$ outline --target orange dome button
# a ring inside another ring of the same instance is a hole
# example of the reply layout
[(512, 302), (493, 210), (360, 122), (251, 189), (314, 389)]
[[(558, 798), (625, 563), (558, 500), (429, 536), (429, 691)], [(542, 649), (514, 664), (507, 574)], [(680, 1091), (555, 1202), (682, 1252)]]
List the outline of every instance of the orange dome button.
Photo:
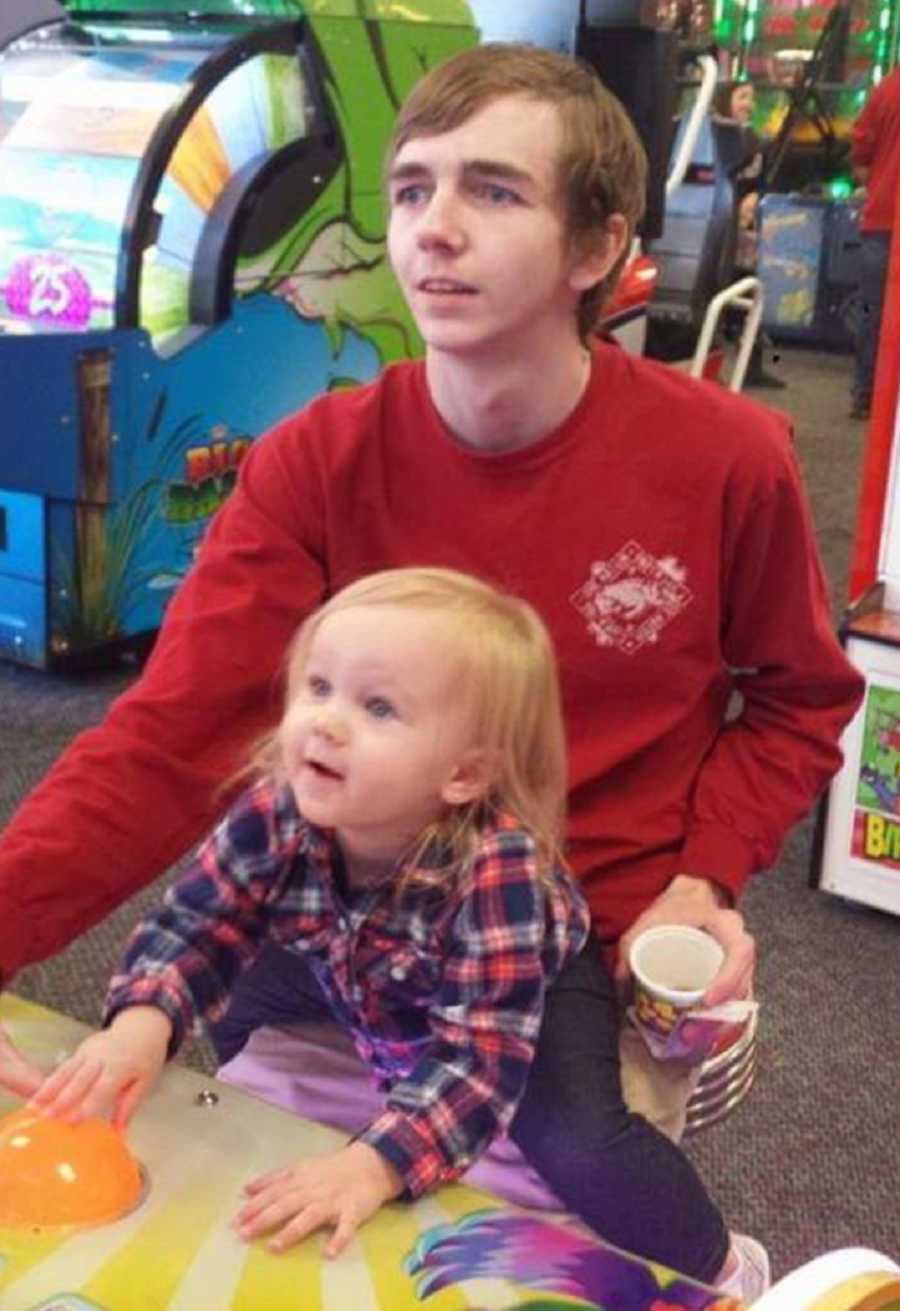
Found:
[(99, 1118), (72, 1125), (22, 1109), (0, 1119), (0, 1228), (60, 1225), (91, 1225), (115, 1220), (134, 1207), (142, 1191), (142, 1174), (121, 1133)]

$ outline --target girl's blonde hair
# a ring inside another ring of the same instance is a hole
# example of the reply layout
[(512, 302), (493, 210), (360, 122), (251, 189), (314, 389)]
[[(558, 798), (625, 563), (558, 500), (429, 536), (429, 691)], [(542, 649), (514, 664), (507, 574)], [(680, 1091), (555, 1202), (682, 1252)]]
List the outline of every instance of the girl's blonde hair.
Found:
[[(561, 858), (567, 769), (560, 695), (553, 646), (542, 620), (528, 603), (464, 573), (438, 567), (388, 569), (359, 579), (332, 596), (302, 624), (287, 650), (285, 707), (289, 706), (301, 687), (311, 644), (321, 624), (330, 616), (350, 608), (390, 606), (433, 612), (452, 625), (454, 644), (447, 657), (458, 664), (463, 708), (470, 721), (472, 744), (487, 755), (491, 780), (484, 794), (468, 805), (451, 808), (417, 838), (406, 865), (411, 877), (428, 878), (417, 866), (426, 850), (435, 849), (463, 868), (476, 848), (480, 829), (496, 811), (510, 811), (535, 839), (542, 875)], [(261, 742), (251, 762), (251, 771), (281, 781), (285, 780), (277, 729)]]

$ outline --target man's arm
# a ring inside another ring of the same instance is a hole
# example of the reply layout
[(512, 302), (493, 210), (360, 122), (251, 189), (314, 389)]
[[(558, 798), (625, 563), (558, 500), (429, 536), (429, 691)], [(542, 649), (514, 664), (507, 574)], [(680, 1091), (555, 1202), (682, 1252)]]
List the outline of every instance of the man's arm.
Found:
[(816, 545), (813, 524), (792, 449), (785, 444), (746, 491), (737, 493), (723, 558), (723, 654), (741, 703), (737, 716), (727, 719), (699, 772), (693, 792), (680, 871), (713, 881), (736, 901), (750, 873), (773, 866), (789, 827), (805, 815), (842, 762), (838, 738), (860, 704), (864, 680), (844, 655), (834, 633), (829, 600)]
[(756, 949), (734, 904), (751, 873), (774, 865), (788, 828), (808, 811), (841, 762), (838, 738), (859, 705), (864, 683), (860, 675), (847, 661), (835, 637), (811, 519), (793, 452), (784, 446), (763, 478), (748, 479), (732, 498), (723, 567), (724, 625), (722, 650), (741, 700), (740, 712), (727, 720), (699, 772), (693, 792), (679, 874), (620, 940), (617, 976), (627, 975), (627, 951), (636, 933), (656, 923), (685, 923), (708, 929), (726, 948), (726, 962), (704, 998), (709, 1005), (746, 994), (752, 983)]
[(854, 124), (851, 136), (851, 160), (854, 174), (862, 183), (866, 180), (877, 149), (881, 128), (883, 91), (876, 87)]
[(28, 1061), (15, 1050), (1, 1026), (0, 1027), (0, 1088), (4, 1088), (18, 1096), (28, 1097), (36, 1091), (43, 1081), (44, 1073)]
[(248, 746), (279, 714), (277, 678), (287, 640), (301, 618), (320, 601), (325, 583), (316, 548), (317, 514), (313, 490), (301, 491), (285, 457), (285, 445), (300, 441), (296, 429), (284, 424), (259, 442), (244, 461), (237, 487), (207, 532), (198, 562), (174, 598), (155, 649), (140, 681), (114, 704), (102, 725), (81, 734), (22, 806), (4, 833), (0, 849), (0, 971), (7, 981), (17, 969), (60, 949), (177, 860), (226, 807), (222, 785), (243, 762)]

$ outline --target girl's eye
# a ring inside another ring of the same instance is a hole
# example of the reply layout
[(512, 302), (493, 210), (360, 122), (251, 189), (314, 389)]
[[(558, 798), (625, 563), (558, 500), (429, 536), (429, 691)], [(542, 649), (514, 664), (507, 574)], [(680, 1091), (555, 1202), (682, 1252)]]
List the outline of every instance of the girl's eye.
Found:
[(367, 699), (365, 706), (367, 712), (373, 717), (377, 719), (384, 719), (392, 717), (396, 715), (395, 709), (390, 701), (383, 697), (378, 696), (374, 696)]
[(330, 683), (324, 677), (317, 675), (309, 675), (307, 682), (309, 690), (313, 697), (317, 698), (322, 698), (327, 696), (331, 689)]

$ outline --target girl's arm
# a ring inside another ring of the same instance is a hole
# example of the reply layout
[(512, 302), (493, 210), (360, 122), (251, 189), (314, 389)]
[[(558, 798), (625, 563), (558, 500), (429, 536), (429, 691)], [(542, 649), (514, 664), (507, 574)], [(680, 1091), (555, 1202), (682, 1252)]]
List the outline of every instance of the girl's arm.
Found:
[(294, 850), (291, 842), (300, 821), (293, 810), (288, 818), (280, 814), (278, 793), (267, 783), (260, 783), (245, 794), (202, 846), (188, 870), (169, 890), (161, 907), (140, 924), (130, 939), (120, 969), (110, 983), (103, 1018), (107, 1024), (125, 1008), (152, 1006), (166, 1014), (171, 1026), (169, 1056), (174, 1053), (197, 1018), (218, 1018), (223, 1012), (236, 976), (253, 962), (268, 932), (272, 909), (290, 876)]

